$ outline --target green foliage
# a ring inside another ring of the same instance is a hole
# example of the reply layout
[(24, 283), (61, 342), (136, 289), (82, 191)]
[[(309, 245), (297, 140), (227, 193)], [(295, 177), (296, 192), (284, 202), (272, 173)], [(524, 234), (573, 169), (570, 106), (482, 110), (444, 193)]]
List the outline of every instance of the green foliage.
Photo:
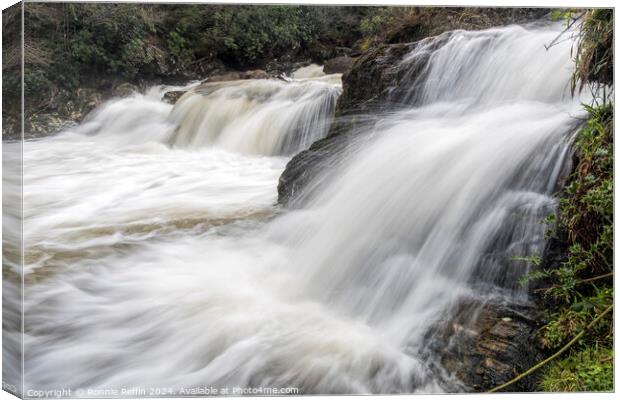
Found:
[(101, 75), (112, 74), (132, 79), (154, 61), (148, 40), (155, 35), (155, 26), (152, 16), (152, 6), (134, 4), (60, 3), (28, 3), (25, 8), (27, 50), (25, 80), (31, 80), (33, 90), (39, 89), (44, 78), (58, 86), (74, 88), (81, 84), (80, 76), (97, 74)]
[(550, 17), (552, 21), (558, 21), (562, 20), (569, 21), (572, 16), (575, 12), (575, 9), (569, 9), (556, 9), (551, 12)]
[(540, 256), (528, 256), (526, 257), (516, 256), (512, 258), (512, 260), (517, 261), (523, 261), (531, 264), (535, 266), (539, 266), (541, 264), (542, 260)]
[(92, 65), (98, 63), (98, 61), (104, 59), (105, 55), (105, 50), (97, 44), (97, 40), (93, 32), (86, 30), (78, 30), (68, 44), (70, 55), (78, 62), (88, 65)]
[(613, 348), (594, 345), (574, 353), (550, 366), (546, 371), (541, 382), (543, 391), (556, 392), (595, 391), (613, 391)]
[[(527, 285), (531, 281), (539, 280), (548, 277), (548, 271), (538, 268), (524, 275), (519, 279), (518, 284), (523, 287)], [(536, 254), (531, 256), (518, 256), (512, 257), (512, 261), (521, 261), (536, 267), (540, 266), (542, 262), (542, 258)]]
[(134, 38), (124, 45), (122, 48), (120, 56), (120, 60), (109, 60), (109, 64), (112, 70), (116, 70), (121, 71), (121, 73), (129, 77), (135, 76), (144, 66), (148, 65), (155, 60), (155, 59), (152, 53), (148, 51), (146, 44), (139, 38)]
[[(7, 106), (13, 106), (19, 108), (19, 104), (21, 100), (21, 71), (14, 69), (10, 71), (3, 71), (2, 84), (3, 102)], [(8, 98), (12, 100), (14, 104), (8, 104), (7, 102)], [(6, 112), (6, 107), (4, 106)]]
[(69, 55), (80, 64), (87, 68), (94, 68), (106, 73), (119, 73), (129, 78), (133, 78), (145, 66), (153, 62), (153, 57), (147, 50), (147, 37), (154, 33), (154, 24), (147, 17), (144, 7), (136, 4), (69, 4), (64, 11), (68, 18), (68, 22), (66, 28), (69, 33), (68, 49)]
[[(544, 295), (556, 304), (548, 310), (548, 323), (540, 329), (539, 335), (544, 346), (554, 351), (572, 338), (613, 303), (613, 287), (609, 278), (613, 273), (613, 106), (609, 103), (597, 106), (585, 106), (590, 116), (578, 133), (574, 143), (578, 163), (560, 201), (559, 210), (556, 220), (557, 228), (566, 231), (568, 243), (566, 259), (559, 267), (540, 270), (537, 278), (545, 278), (551, 285), (544, 290)], [(553, 363), (543, 374), (541, 384), (546, 391), (586, 391), (609, 390), (613, 387), (612, 366), (613, 321), (610, 315), (600, 321), (567, 355)]]
[[(550, 321), (541, 329), (540, 334), (543, 345), (548, 348), (553, 349), (558, 348), (582, 330), (593, 319), (613, 302), (613, 291), (611, 287), (595, 287), (592, 294), (585, 294), (577, 293), (571, 304), (565, 307), (560, 307), (550, 313)], [(594, 327), (592, 332), (597, 339), (606, 342), (612, 339), (609, 329), (611, 325), (611, 318), (603, 319)], [(580, 344), (587, 344), (589, 339), (582, 339)]]
[[(592, 86), (595, 97), (595, 105), (584, 105), (590, 116), (578, 132), (573, 145), (578, 161), (567, 186), (560, 197), (558, 214), (546, 219), (555, 229), (550, 233), (565, 232), (566, 256), (561, 265), (537, 271), (533, 279), (543, 279), (548, 286), (543, 292), (550, 307), (547, 311), (547, 324), (540, 329), (539, 334), (542, 344), (553, 353), (581, 331), (613, 303), (613, 200), (613, 106), (608, 96), (606, 85), (612, 84), (613, 58), (613, 10), (597, 9), (577, 14), (576, 10), (567, 10), (556, 13), (551, 17), (566, 20), (569, 27), (580, 22), (576, 58), (576, 70), (572, 79), (572, 89), (582, 88), (587, 84)], [(597, 391), (613, 389), (613, 318), (609, 315), (602, 319), (563, 356), (554, 361), (544, 372), (540, 381), (541, 389), (549, 391)]]
[(192, 60), (194, 54), (191, 48), (191, 43), (184, 37), (176, 31), (172, 31), (169, 35), (166, 42), (166, 46), (171, 54), (174, 58), (175, 62), (182, 67), (189, 64)]
[[(549, 277), (550, 275), (548, 271), (543, 269), (537, 269), (530, 272), (519, 278), (518, 282), (519, 286), (525, 287), (528, 283), (532, 281), (541, 280)], [(526, 257), (516, 259), (514, 260), (520, 261), (524, 261), (529, 262)], [(536, 258), (540, 259), (539, 257)]]
[(221, 61), (233, 68), (262, 66), (273, 59), (303, 57), (330, 58), (335, 46), (351, 46), (362, 35), (357, 29), (360, 19), (369, 13), (372, 7), (318, 7), (286, 5), (169, 5), (94, 3), (28, 3), (26, 10), (28, 48), (40, 55), (32, 59), (45, 62), (40, 69), (48, 79), (71, 85), (76, 84), (76, 78), (84, 75), (121, 76), (130, 81), (152, 74), (161, 76), (185, 72), (198, 62)]
[(259, 61), (274, 57), (285, 52), (295, 52), (306, 47), (318, 37), (317, 26), (309, 8), (298, 6), (252, 6), (248, 5), (231, 8), (222, 8), (215, 13), (213, 18), (214, 26), (207, 32), (214, 45), (223, 59), (232, 61), (241, 65), (253, 65)]
[[(565, 19), (568, 28), (578, 23), (576, 69), (571, 82), (573, 91), (591, 84), (595, 98), (595, 105), (583, 105), (590, 115), (577, 134), (573, 146), (578, 160), (568, 185), (561, 194), (557, 216), (551, 216), (545, 221), (554, 227), (552, 233), (565, 232), (566, 256), (561, 265), (536, 271), (531, 279), (543, 279), (548, 286), (543, 292), (548, 301), (547, 324), (539, 330), (540, 342), (552, 352), (556, 351), (580, 332), (613, 304), (613, 286), (611, 280), (613, 273), (613, 106), (608, 97), (606, 85), (612, 84), (613, 60), (613, 9), (600, 9), (581, 11), (570, 9), (552, 13), (553, 20)], [(541, 389), (548, 391), (594, 391), (613, 390), (613, 317), (607, 314), (565, 354), (547, 367), (540, 380)]]
[(36, 95), (35, 94), (49, 90), (51, 86), (51, 83), (44, 72), (39, 69), (34, 69), (28, 74), (24, 76), (24, 96)]
[[(405, 30), (409, 27), (419, 25), (419, 18), (420, 9), (412, 7), (377, 7), (364, 18), (360, 21), (359, 30), (364, 36), (361, 44), (362, 50), (366, 50), (371, 46), (386, 42), (389, 42), (388, 38), (390, 34), (401, 29)], [(416, 38), (408, 38), (408, 42)]]
[(567, 195), (561, 199), (559, 220), (561, 224), (566, 227), (572, 245), (569, 250), (569, 265), (576, 269), (600, 273), (611, 272), (613, 256), (613, 106), (609, 103), (598, 107), (586, 107), (591, 116), (579, 133), (574, 145), (579, 161), (572, 181), (566, 191)]
[(596, 85), (611, 85), (613, 82), (613, 9), (592, 9), (585, 13), (579, 34), (578, 47), (576, 53), (576, 69), (572, 81), (572, 90), (581, 89), (588, 83), (592, 83)]
[[(57, 112), (65, 115), (63, 103), (70, 99), (75, 100), (79, 88), (88, 88), (104, 92), (124, 82), (138, 84), (142, 81), (176, 81), (202, 78), (214, 71), (230, 68), (266, 68), (274, 60), (273, 67), (287, 67), (297, 61), (311, 59), (320, 62), (343, 53), (339, 46), (350, 48), (362, 36), (358, 29), (359, 21), (373, 11), (375, 7), (315, 6), (191, 4), (26, 2), (24, 7), (25, 57), (24, 75), (26, 96), (25, 112), (27, 120), (37, 113)], [(21, 99), (21, 57), (15, 56), (20, 54), (21, 44), (20, 8), (2, 15), (14, 23), (3, 25), (3, 37), (7, 40), (2, 50), (8, 61), (3, 64), (4, 78), (3, 82), (4, 108), (13, 120), (19, 120), (20, 103), (12, 99)]]
[(363, 35), (368, 36), (373, 36), (377, 35), (383, 31), (393, 22), (396, 17), (396, 13), (392, 9), (391, 7), (378, 7), (374, 13), (364, 18), (360, 22), (360, 30)]
[(543, 9), (521, 8), (508, 9), (476, 7), (403, 7), (390, 6), (388, 7), (376, 7), (360, 21), (359, 28), (364, 37), (358, 46), (363, 50), (382, 43), (401, 43), (417, 41), (429, 36), (434, 36), (450, 30), (459, 29), (473, 30), (489, 28), (495, 26), (531, 20), (543, 17), (548, 12)]

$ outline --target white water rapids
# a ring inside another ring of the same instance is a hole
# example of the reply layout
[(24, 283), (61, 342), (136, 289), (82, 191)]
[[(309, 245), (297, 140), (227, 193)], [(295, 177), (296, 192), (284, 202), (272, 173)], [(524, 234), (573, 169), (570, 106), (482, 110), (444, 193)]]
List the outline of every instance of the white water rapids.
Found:
[(291, 83), (284, 83), (278, 80), (258, 80), (227, 82), (203, 85), (197, 92), (203, 95), (183, 96), (176, 105), (171, 118), (179, 126), (172, 138), (173, 147), (195, 148), (205, 146), (215, 146), (235, 152), (269, 155), (294, 154), (308, 147), (314, 142), (327, 134), (337, 98), (340, 93), (340, 74), (331, 75), (297, 80)]
[[(546, 228), (539, 221), (554, 210), (553, 190), (566, 168), (570, 134), (577, 125), (580, 106), (567, 92), (572, 66), (570, 41), (545, 49), (562, 28), (555, 26), (526, 28), (515, 26), (476, 32), (453, 32), (439, 48), (418, 47), (402, 61), (406, 64), (425, 51), (431, 58), (420, 81), (413, 78), (418, 104), (390, 114), (373, 126), (337, 175), (321, 182), (321, 190), (300, 210), (278, 210), (275, 206), (277, 180), (290, 156), (326, 134), (340, 86), (332, 77), (313, 77), (288, 83), (272, 80), (218, 83), (181, 98), (175, 108), (161, 101), (157, 92), (110, 101), (84, 124), (56, 136), (24, 143), (25, 351), (25, 389), (191, 388), (196, 386), (295, 387), (302, 393), (403, 393), (447, 390), (421, 354), (429, 327), (450, 317), (453, 306), (463, 299), (507, 296), (524, 301), (515, 279), (526, 272), (526, 264), (511, 262), (512, 257), (541, 253)], [(5, 191), (19, 184), (5, 177)]]

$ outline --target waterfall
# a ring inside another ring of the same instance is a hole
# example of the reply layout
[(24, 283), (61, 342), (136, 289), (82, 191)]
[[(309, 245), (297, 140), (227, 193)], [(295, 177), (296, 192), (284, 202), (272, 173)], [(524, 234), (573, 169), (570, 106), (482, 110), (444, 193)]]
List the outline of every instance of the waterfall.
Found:
[[(552, 103), (564, 100), (570, 101), (569, 82), (567, 81), (573, 68), (573, 62), (565, 57), (538, 56), (546, 53), (550, 55), (560, 52), (559, 47), (566, 49), (572, 43), (563, 43), (547, 48), (561, 32), (556, 29), (514, 26), (478, 31), (466, 31), (460, 30), (447, 32), (439, 36), (422, 40), (410, 53), (403, 58), (398, 67), (408, 85), (393, 89), (392, 98), (399, 103), (405, 101), (417, 105), (434, 103), (444, 101), (465, 102), (479, 106), (495, 105), (499, 102), (511, 102), (525, 100)], [(503, 73), (511, 79), (498, 79)]]
[(184, 96), (175, 107), (172, 116), (179, 126), (172, 140), (174, 147), (185, 147), (217, 146), (224, 149), (249, 154), (278, 155), (290, 155), (307, 148), (310, 144), (326, 135), (333, 115), (337, 97), (341, 90), (339, 74), (293, 81), (263, 80), (237, 81), (233, 83), (216, 83), (204, 85), (189, 95)]
[(174, 395), (195, 387), (295, 387), (302, 393), (400, 393), (445, 391), (460, 383), (436, 370), (439, 351), (426, 352), (436, 324), (450, 320), (458, 303), (469, 300), (527, 302), (527, 296), (516, 280), (528, 272), (528, 265), (514, 257), (540, 254), (545, 245), (543, 218), (557, 207), (553, 194), (568, 168), (571, 134), (578, 125), (580, 104), (566, 92), (572, 69), (570, 41), (544, 49), (561, 30), (560, 25), (523, 27), (513, 26), (476, 32), (455, 31), (421, 42), (399, 64), (403, 84), (391, 92), (391, 100), (405, 106), (390, 110), (357, 132), (359, 139), (339, 169), (317, 179), (318, 189), (298, 211), (274, 208), (277, 180), (290, 156), (325, 134), (340, 87), (327, 77), (300, 79), (290, 83), (271, 80), (215, 83), (195, 87), (173, 107), (154, 95), (137, 95), (107, 103), (82, 125), (54, 137), (24, 143), (25, 337), (25, 386), (40, 389), (63, 387), (85, 390), (168, 387)]

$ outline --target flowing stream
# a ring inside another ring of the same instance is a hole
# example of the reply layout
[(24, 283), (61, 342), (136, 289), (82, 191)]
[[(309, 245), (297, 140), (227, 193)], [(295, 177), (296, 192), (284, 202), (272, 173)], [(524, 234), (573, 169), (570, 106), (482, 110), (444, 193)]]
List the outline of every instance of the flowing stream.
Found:
[[(410, 105), (391, 110), (375, 124), (364, 127), (342, 168), (320, 181), (320, 190), (298, 210), (283, 210), (275, 206), (277, 181), (290, 157), (327, 133), (341, 87), (339, 76), (322, 76), (312, 67), (287, 82), (266, 79), (195, 85), (174, 107), (160, 100), (167, 87), (107, 102), (83, 123), (56, 136), (24, 142), (24, 178), (25, 384), (27, 389), (172, 388), (174, 392), (199, 386), (294, 387), (301, 393), (397, 393), (445, 391), (452, 376), (438, 373), (422, 355), (431, 326), (449, 319), (456, 305), (467, 299), (527, 302), (524, 289), (516, 283), (529, 267), (513, 257), (540, 254), (545, 245), (543, 218), (555, 209), (554, 190), (567, 169), (570, 156), (570, 136), (579, 123), (580, 103), (570, 97), (568, 84), (572, 69), (570, 41), (544, 49), (562, 29), (560, 25), (537, 27), (512, 26), (476, 32), (457, 31), (421, 42), (397, 68), (415, 71), (405, 85), (392, 91), (393, 101)], [(18, 187), (17, 179), (4, 178), (5, 190)]]

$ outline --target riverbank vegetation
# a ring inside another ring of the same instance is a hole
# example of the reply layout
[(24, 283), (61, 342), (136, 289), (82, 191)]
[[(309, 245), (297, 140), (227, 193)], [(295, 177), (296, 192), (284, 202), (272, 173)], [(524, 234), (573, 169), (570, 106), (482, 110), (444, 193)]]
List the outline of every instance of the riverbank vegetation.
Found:
[[(80, 3), (26, 3), (24, 7), (24, 83), (26, 126), (28, 131), (37, 130), (34, 122), (37, 117), (50, 116), (78, 121), (103, 99), (125, 93), (129, 89), (163, 83), (185, 83), (193, 79), (203, 79), (212, 74), (252, 68), (261, 68), (273, 73), (289, 72), (299, 62), (321, 62), (336, 55), (349, 54), (361, 35), (359, 27), (361, 19), (374, 11), (373, 7), (255, 6), (247, 5)], [(21, 92), (21, 8), (17, 5), (4, 11), (3, 73), (4, 121), (5, 130), (18, 130)]]
[[(179, 5), (92, 3), (28, 3), (24, 9), (25, 33), (25, 79), (27, 95), (33, 96), (54, 86), (71, 88), (103, 80), (124, 80), (135, 83), (142, 79), (165, 78), (182, 80), (199, 77), (217, 69), (255, 67), (266, 67), (271, 60), (283, 58), (287, 60), (310, 59), (319, 60), (335, 56), (341, 46), (350, 48), (361, 35), (358, 27), (362, 18), (373, 11), (373, 7), (338, 7), (219, 5)], [(14, 8), (5, 11), (5, 20), (18, 17), (20, 9)], [(5, 52), (12, 54), (11, 47), (20, 47), (18, 40), (6, 45)], [(2, 67), (7, 70), (20, 64), (18, 58)], [(15, 85), (9, 80), (6, 90), (14, 90)]]
[[(539, 331), (540, 341), (550, 354), (558, 350), (613, 304), (613, 145), (613, 107), (610, 89), (613, 73), (613, 11), (598, 9), (581, 14), (576, 55), (576, 69), (572, 82), (574, 91), (589, 90), (597, 94), (594, 104), (583, 105), (588, 112), (588, 118), (577, 133), (574, 142), (575, 164), (568, 184), (560, 194), (559, 213), (547, 219), (554, 227), (551, 233), (562, 254), (560, 258), (535, 274), (544, 281), (544, 287), (537, 290), (546, 306), (547, 322)], [(573, 391), (613, 391), (613, 313), (609, 313), (597, 323), (579, 340), (545, 369), (539, 379), (541, 389), (554, 392)], [(572, 12), (566, 16), (570, 22)]]
[[(613, 107), (608, 103), (594, 107), (588, 107), (590, 117), (578, 133), (575, 142), (576, 156), (578, 160), (570, 183), (563, 192), (556, 222), (556, 229), (562, 232), (567, 249), (564, 261), (556, 268), (545, 272), (550, 286), (542, 290), (545, 300), (549, 305), (547, 312), (548, 323), (539, 331), (543, 346), (551, 352), (558, 349), (579, 332), (613, 303)], [(613, 390), (613, 317), (609, 315), (597, 324), (561, 358), (546, 369), (541, 378), (541, 387), (547, 391), (590, 391)]]

